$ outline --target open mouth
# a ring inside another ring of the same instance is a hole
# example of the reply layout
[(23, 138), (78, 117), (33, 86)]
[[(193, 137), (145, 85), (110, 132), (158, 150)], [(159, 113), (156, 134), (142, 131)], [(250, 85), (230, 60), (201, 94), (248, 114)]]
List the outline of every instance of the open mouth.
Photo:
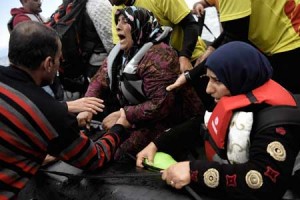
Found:
[(121, 34), (118, 34), (119, 39), (121, 40), (125, 39), (125, 36)]

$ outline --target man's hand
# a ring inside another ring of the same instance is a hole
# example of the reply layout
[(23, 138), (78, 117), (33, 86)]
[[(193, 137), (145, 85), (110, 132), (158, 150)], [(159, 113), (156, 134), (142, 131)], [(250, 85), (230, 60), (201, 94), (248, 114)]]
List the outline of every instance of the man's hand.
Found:
[(52, 163), (57, 161), (58, 159), (57, 158), (52, 156), (48, 154), (47, 155), (42, 164), (42, 166), (44, 166)]
[(78, 125), (81, 127), (87, 126), (85, 127), (88, 129), (90, 129), (90, 123), (92, 119), (93, 115), (91, 112), (83, 111), (85, 112), (80, 112), (77, 116)]
[(166, 90), (169, 91), (171, 91), (177, 88), (179, 88), (187, 82), (187, 81), (183, 73), (177, 78), (177, 79), (174, 83), (168, 86), (167, 86)]
[(99, 112), (103, 112), (103, 108), (105, 107), (103, 103), (104, 101), (101, 99), (94, 97), (85, 97), (72, 101), (67, 101), (68, 111), (73, 113), (77, 113), (85, 111), (92, 112), (90, 113), (96, 114)]
[(120, 111), (120, 116), (116, 123), (117, 124), (119, 124), (125, 127), (126, 128), (130, 128), (132, 126), (128, 121), (126, 117), (126, 116), (125, 112), (123, 108), (121, 108)]
[(180, 56), (179, 59), (180, 66), (180, 70), (182, 73), (188, 70), (191, 70), (193, 66), (192, 65), (189, 59), (190, 58), (188, 58), (184, 56)]
[(196, 62), (194, 66), (195, 67), (205, 60), (211, 53), (215, 51), (215, 49), (211, 46), (209, 46), (206, 51), (202, 54), (203, 55), (199, 57)]
[(204, 10), (205, 8), (202, 2), (203, 1), (198, 1), (200, 2), (196, 2), (193, 6), (193, 8), (192, 13), (194, 14), (198, 17), (199, 17), (204, 14)]
[(103, 119), (102, 123), (102, 127), (106, 130), (110, 129), (119, 119), (121, 116), (121, 111), (118, 111), (114, 112), (110, 114), (106, 117)]

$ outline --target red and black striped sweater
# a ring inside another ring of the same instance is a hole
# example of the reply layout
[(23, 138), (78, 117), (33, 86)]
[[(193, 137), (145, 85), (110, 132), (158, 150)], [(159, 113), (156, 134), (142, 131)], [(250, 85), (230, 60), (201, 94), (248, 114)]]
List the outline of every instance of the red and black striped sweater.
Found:
[(126, 134), (124, 128), (120, 125), (116, 125), (100, 139), (94, 142), (80, 132), (77, 122), (76, 117), (68, 112), (66, 104), (55, 100), (49, 95), (42, 90), (39, 86), (35, 85), (31, 77), (22, 71), (12, 67), (0, 67), (0, 199), (14, 199), (18, 193), (38, 170), (47, 154), (55, 156), (72, 165), (85, 170), (95, 170), (101, 168), (106, 162), (110, 161), (116, 149), (125, 138)]

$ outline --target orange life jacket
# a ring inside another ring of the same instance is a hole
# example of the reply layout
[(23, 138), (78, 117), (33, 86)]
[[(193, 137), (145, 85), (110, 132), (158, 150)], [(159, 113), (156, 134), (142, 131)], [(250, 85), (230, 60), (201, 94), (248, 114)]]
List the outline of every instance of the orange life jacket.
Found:
[(296, 106), (296, 102), (292, 95), (286, 90), (281, 86), (273, 80), (269, 80), (268, 82), (246, 94), (242, 94), (234, 96), (228, 97), (222, 97), (215, 107), (207, 125), (208, 133), (208, 139), (205, 143), (205, 147), (206, 153), (208, 160), (213, 160), (213, 157), (217, 154), (223, 159), (227, 159), (225, 145), (228, 132), (229, 126), (234, 110), (245, 107), (251, 104), (260, 104), (265, 103), (269, 105), (276, 106), (281, 105)]

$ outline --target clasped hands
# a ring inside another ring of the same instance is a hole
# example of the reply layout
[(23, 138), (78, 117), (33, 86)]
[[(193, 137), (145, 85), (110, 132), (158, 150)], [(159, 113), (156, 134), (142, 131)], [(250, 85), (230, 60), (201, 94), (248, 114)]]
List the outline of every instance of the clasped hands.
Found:
[[(119, 109), (121, 110), (112, 113), (105, 117), (102, 122), (102, 126), (105, 130), (109, 130), (113, 125), (118, 124), (119, 124), (125, 127), (125, 128), (129, 128), (132, 126), (128, 121), (126, 117), (126, 114), (123, 108)], [(81, 112), (77, 115), (77, 119), (79, 126), (84, 127), (84, 126), (88, 129), (90, 129), (90, 123), (93, 117), (93, 113), (92, 112), (84, 111), (85, 112)]]

